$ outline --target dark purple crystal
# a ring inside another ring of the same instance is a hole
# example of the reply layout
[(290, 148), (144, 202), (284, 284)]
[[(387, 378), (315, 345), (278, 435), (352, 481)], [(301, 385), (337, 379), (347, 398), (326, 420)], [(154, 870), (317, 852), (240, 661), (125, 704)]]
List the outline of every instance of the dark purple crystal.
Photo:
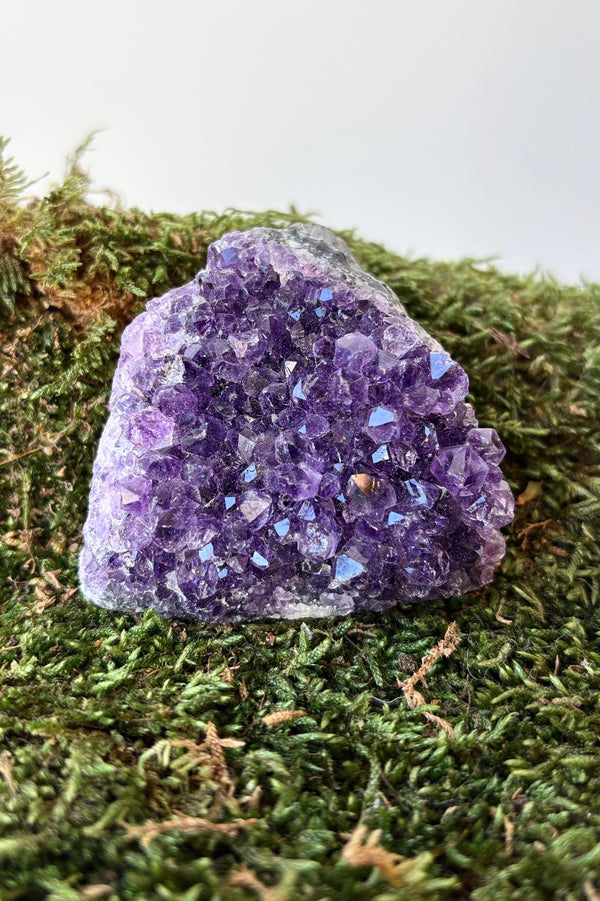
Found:
[(228, 234), (209, 248), (207, 265), (194, 281), (155, 300), (125, 330), (110, 403), (111, 414), (99, 443), (79, 570), (83, 594), (103, 607), (136, 610), (155, 605), (163, 614), (221, 620), (338, 615), (361, 609), (382, 610), (399, 602), (456, 596), (491, 581), (506, 547), (498, 529), (512, 521), (514, 501), (498, 465), (505, 451), (494, 429), (479, 429), (471, 406), (464, 401), (469, 385), (465, 371), (404, 311), (388, 287), (361, 270), (344, 243), (319, 226), (296, 225), (284, 230), (260, 229)]

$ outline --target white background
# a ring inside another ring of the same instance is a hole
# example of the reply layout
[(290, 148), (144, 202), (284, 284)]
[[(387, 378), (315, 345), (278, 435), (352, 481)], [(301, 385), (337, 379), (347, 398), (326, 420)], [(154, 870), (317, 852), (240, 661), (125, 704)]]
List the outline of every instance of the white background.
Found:
[(90, 130), (102, 128), (86, 161), (96, 186), (114, 189), (125, 203), (149, 210), (286, 209), (292, 202), (303, 212), (314, 211), (331, 227), (355, 227), (362, 237), (383, 242), (396, 251), (439, 258), (500, 255), (502, 268), (524, 272), (539, 265), (563, 280), (600, 279), (600, 2), (596, 0), (247, 0), (102, 0), (0, 1), (0, 131), (12, 138), (10, 150), (30, 176), (62, 177), (66, 157)]

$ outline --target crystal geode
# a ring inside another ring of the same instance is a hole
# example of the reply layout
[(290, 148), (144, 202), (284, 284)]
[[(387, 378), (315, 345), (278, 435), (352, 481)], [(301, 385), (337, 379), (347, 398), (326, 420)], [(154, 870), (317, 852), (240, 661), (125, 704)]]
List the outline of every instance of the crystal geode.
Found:
[(499, 529), (513, 519), (513, 497), (498, 465), (506, 452), (495, 430), (478, 428), (473, 408), (464, 401), (469, 385), (465, 371), (406, 313), (388, 286), (361, 270), (346, 245), (329, 231), (316, 225), (295, 225), (284, 230), (260, 228), (230, 233), (209, 248), (206, 267), (193, 281), (155, 300), (125, 329), (110, 401), (110, 415), (98, 446), (80, 564), (83, 595), (104, 607), (139, 611), (153, 605), (164, 615), (216, 621), (342, 615), (361, 609), (381, 611), (397, 603), (456, 596), (489, 582), (506, 547)]

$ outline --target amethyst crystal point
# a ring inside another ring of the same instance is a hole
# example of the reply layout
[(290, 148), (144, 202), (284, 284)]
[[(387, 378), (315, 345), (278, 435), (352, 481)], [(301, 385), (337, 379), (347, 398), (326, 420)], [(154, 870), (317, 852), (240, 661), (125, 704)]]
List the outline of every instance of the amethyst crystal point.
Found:
[(345, 614), (358, 609), (382, 610), (396, 603), (457, 595), (489, 582), (505, 548), (500, 531), (513, 517), (513, 496), (498, 467), (505, 451), (494, 429), (479, 429), (471, 406), (464, 401), (468, 388), (467, 376), (434, 339), (408, 317), (389, 288), (360, 269), (344, 243), (320, 226), (296, 225), (284, 230), (260, 229), (228, 234), (209, 248), (206, 268), (190, 283), (155, 300), (125, 330), (110, 403), (110, 417), (100, 441), (94, 471), (80, 567), (82, 591), (93, 601), (108, 608), (138, 610), (153, 606), (164, 614), (222, 620)]

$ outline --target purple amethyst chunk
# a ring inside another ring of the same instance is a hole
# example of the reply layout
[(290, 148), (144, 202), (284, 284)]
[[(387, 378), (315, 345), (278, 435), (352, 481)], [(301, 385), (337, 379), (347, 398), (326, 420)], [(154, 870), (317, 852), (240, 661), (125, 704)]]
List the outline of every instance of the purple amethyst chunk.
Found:
[(506, 548), (499, 530), (513, 519), (514, 499), (499, 467), (505, 450), (495, 430), (479, 428), (472, 408), (465, 400), (469, 382), (463, 369), (406, 313), (388, 287), (360, 269), (345, 243), (318, 225), (297, 225), (281, 230), (260, 228), (228, 234), (209, 248), (206, 268), (191, 282), (155, 300), (125, 329), (110, 402), (110, 416), (100, 441), (95, 462), (80, 567), (81, 590), (93, 602), (112, 609), (140, 610), (153, 605), (164, 615), (216, 621), (343, 615), (359, 609), (382, 610), (397, 603), (456, 596), (490, 582)]

